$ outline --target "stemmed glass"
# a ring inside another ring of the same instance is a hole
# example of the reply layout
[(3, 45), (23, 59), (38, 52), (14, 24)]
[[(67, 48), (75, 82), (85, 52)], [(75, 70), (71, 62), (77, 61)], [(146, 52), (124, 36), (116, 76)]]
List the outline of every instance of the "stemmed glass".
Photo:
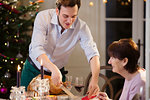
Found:
[(72, 88), (72, 83), (73, 77), (71, 76), (66, 76), (66, 83), (65, 81), (66, 85), (66, 88), (69, 90), (73, 89)]
[(76, 90), (77, 90), (80, 94), (81, 97), (81, 93), (84, 87), (84, 81), (83, 77), (75, 77), (75, 81), (74, 86)]

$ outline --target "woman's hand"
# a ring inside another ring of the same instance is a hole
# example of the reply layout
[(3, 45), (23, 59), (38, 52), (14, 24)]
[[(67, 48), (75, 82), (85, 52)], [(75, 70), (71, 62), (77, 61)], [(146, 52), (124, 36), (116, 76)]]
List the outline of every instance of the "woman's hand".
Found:
[(111, 100), (105, 92), (99, 92), (99, 95), (98, 93), (97, 98), (99, 98), (101, 100)]

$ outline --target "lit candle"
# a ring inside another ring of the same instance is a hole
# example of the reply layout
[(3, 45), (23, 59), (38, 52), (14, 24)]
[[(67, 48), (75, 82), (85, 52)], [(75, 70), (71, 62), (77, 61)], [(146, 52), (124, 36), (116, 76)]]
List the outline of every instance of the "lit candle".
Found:
[(41, 79), (43, 79), (44, 75), (43, 64), (42, 59), (41, 62), (41, 71), (40, 69), (41, 73)]
[(21, 69), (20, 65), (18, 65), (17, 72), (17, 87), (21, 86), (20, 85), (20, 77), (21, 73), (20, 69)]

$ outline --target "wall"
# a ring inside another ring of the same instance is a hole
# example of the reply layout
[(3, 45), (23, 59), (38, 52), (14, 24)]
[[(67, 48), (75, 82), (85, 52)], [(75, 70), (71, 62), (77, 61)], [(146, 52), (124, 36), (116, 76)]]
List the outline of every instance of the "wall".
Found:
[(145, 28), (146, 32), (146, 36), (145, 34), (146, 38), (145, 36), (146, 42), (146, 55), (145, 53), (146, 61), (146, 100), (150, 100), (150, 39), (149, 41), (150, 37), (150, 28), (149, 30), (150, 24), (150, 1), (147, 1), (146, 4), (146, 30)]

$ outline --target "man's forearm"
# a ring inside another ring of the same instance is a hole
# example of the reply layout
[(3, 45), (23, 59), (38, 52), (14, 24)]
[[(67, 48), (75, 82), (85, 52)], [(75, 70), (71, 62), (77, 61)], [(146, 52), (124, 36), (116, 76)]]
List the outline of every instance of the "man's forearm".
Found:
[(98, 79), (100, 70), (100, 65), (99, 56), (94, 56), (90, 61), (91, 70), (92, 74), (92, 80), (98, 83)]
[(40, 55), (37, 59), (37, 61), (40, 63), (42, 59), (42, 65), (52, 72), (53, 71), (54, 71), (58, 70), (57, 66), (54, 65), (49, 59), (46, 54), (44, 54)]

